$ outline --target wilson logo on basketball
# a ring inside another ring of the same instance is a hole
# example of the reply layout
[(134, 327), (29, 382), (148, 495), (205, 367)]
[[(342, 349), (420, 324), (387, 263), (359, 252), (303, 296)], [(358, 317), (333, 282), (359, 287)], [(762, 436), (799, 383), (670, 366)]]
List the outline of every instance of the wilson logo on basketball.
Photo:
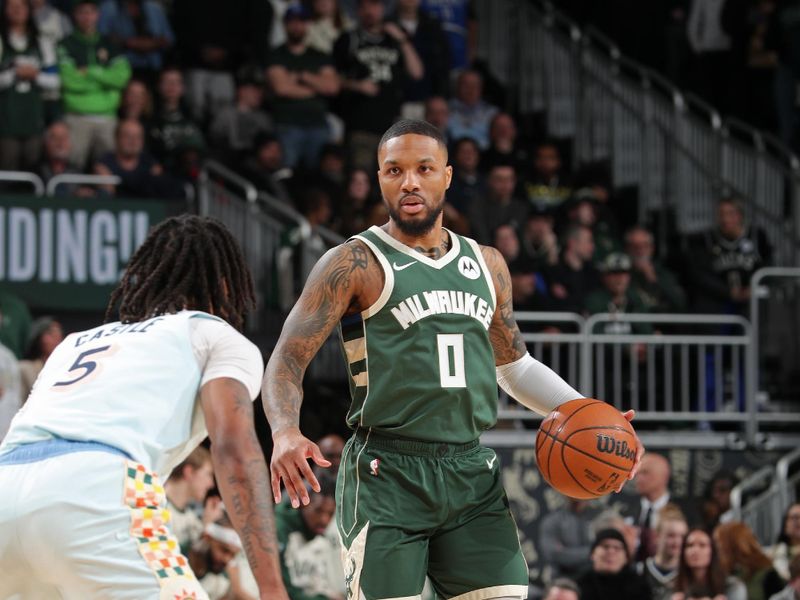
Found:
[(625, 440), (621, 442), (608, 435), (602, 434), (597, 434), (597, 450), (604, 453), (613, 454), (624, 458), (633, 461), (635, 457), (635, 449), (630, 448)]

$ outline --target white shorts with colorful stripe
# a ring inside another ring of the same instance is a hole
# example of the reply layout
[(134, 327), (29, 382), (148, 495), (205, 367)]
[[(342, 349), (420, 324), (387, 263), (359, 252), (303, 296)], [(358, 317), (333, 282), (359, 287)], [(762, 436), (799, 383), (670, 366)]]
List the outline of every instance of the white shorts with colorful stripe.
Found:
[(104, 451), (83, 450), (16, 464), (0, 463), (0, 598), (87, 600), (206, 600), (207, 596), (200, 586), (166, 525), (169, 519), (163, 488), (156, 475), (137, 463), (117, 454)]

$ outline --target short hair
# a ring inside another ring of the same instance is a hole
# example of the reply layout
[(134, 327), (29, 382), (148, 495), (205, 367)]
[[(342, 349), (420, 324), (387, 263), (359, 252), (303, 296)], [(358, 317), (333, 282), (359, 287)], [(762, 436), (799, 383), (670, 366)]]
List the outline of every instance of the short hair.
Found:
[(211, 455), (208, 449), (203, 446), (198, 446), (178, 465), (174, 469), (169, 479), (176, 480), (184, 479), (184, 469), (189, 466), (196, 470), (201, 468), (204, 464), (211, 463)]
[(591, 234), (591, 229), (585, 225), (577, 223), (571, 223), (564, 231), (562, 237), (564, 244), (569, 241), (577, 238), (582, 231), (587, 231)]
[(660, 532), (664, 523), (671, 521), (678, 521), (688, 524), (687, 520), (684, 514), (681, 510), (679, 506), (673, 503), (668, 503), (657, 512), (657, 517), (655, 530)]
[(572, 580), (564, 577), (560, 577), (553, 580), (546, 588), (543, 596), (545, 599), (552, 589), (557, 588), (574, 592), (580, 599), (580, 589), (576, 583)]
[(734, 207), (739, 213), (744, 218), (745, 212), (744, 205), (742, 199), (738, 197), (734, 196), (723, 196), (718, 202), (718, 206), (725, 204), (728, 204)]
[(401, 119), (392, 125), (382, 136), (378, 145), (378, 153), (386, 143), (392, 139), (406, 135), (414, 134), (429, 137), (437, 141), (442, 148), (447, 152), (447, 145), (446, 140), (442, 132), (433, 125), (426, 121), (413, 119)]

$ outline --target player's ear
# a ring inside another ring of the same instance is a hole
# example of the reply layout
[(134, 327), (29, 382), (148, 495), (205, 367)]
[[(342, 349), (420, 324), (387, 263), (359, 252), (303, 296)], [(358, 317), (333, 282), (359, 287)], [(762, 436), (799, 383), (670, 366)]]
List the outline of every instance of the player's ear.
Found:
[(451, 165), (447, 165), (445, 169), (446, 179), (446, 189), (449, 189), (451, 182), (453, 173), (453, 169)]

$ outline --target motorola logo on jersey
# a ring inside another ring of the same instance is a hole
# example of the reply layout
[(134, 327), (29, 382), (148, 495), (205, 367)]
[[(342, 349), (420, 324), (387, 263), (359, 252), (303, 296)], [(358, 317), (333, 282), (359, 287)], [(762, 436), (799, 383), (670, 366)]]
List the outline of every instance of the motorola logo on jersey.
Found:
[(459, 259), (458, 266), (459, 273), (470, 280), (475, 280), (479, 278), (481, 274), (480, 268), (476, 262), (471, 258), (467, 256), (463, 256)]
[(635, 450), (629, 447), (627, 441), (621, 441), (621, 442), (610, 436), (605, 434), (597, 434), (597, 449), (599, 452), (611, 454), (622, 457), (629, 460), (633, 460), (635, 457)]

